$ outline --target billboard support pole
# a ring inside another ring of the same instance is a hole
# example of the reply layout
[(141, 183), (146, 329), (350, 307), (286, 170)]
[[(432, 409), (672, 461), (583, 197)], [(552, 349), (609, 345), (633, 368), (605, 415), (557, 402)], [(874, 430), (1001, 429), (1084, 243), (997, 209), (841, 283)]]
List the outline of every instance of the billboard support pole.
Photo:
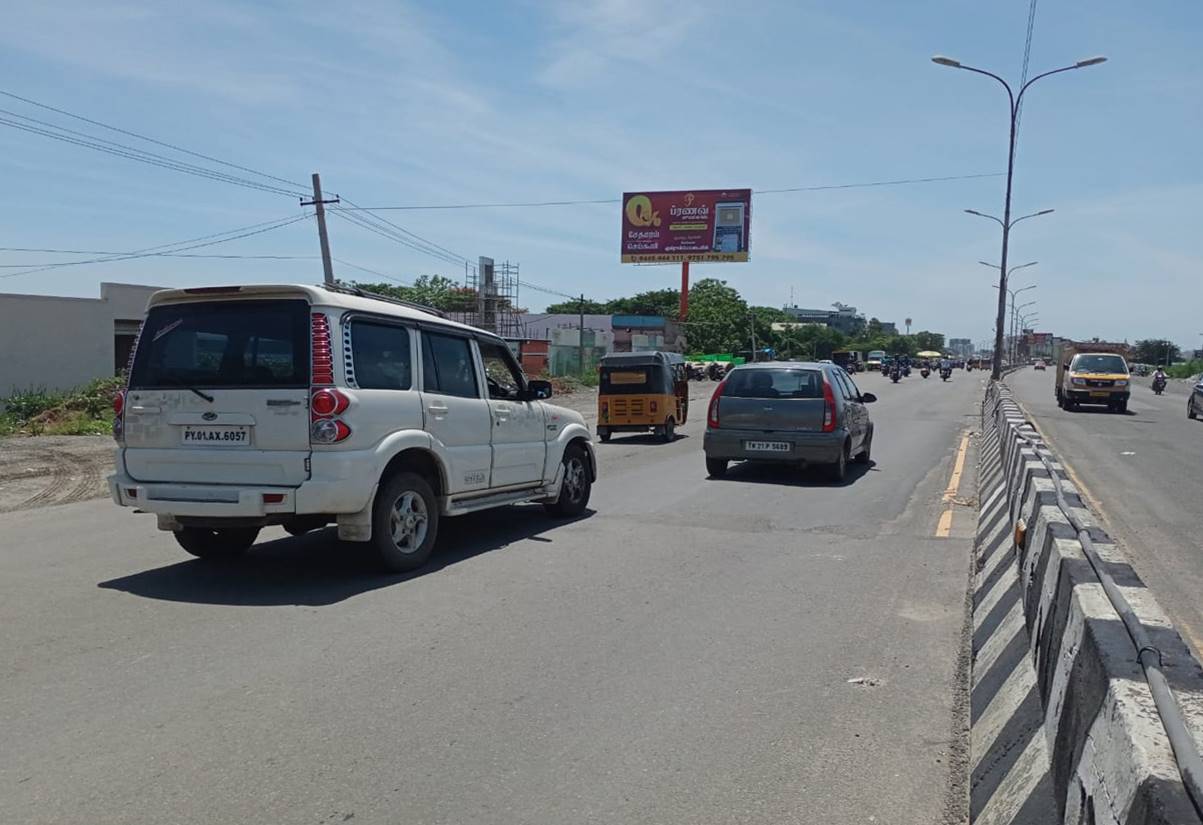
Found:
[(689, 291), (689, 261), (683, 261), (681, 265), (681, 286), (679, 304), (679, 320), (686, 321), (688, 313)]

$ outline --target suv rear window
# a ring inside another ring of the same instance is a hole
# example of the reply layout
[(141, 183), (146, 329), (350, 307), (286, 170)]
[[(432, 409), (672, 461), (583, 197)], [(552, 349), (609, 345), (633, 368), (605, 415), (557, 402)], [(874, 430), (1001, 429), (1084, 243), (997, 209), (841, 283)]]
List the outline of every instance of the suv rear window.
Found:
[(807, 399), (823, 397), (823, 380), (819, 371), (809, 370), (777, 369), (754, 369), (740, 370), (736, 369), (727, 377), (723, 395), (727, 397), (746, 398), (768, 398)]
[(275, 300), (271, 301), (225, 301), (168, 305), (153, 308), (144, 323), (131, 371), (130, 387), (136, 389), (159, 389), (182, 386), (212, 388), (308, 387), (309, 380), (309, 306), (304, 300)]

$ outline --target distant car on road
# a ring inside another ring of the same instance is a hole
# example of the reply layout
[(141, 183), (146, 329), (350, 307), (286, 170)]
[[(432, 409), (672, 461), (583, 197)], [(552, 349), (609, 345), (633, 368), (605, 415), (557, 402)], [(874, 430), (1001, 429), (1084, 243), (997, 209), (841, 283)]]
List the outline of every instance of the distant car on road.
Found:
[(1187, 413), (1188, 418), (1193, 420), (1203, 415), (1203, 376), (1195, 386), (1188, 400)]
[(849, 461), (869, 463), (874, 427), (865, 405), (877, 400), (872, 393), (861, 393), (845, 370), (833, 364), (798, 362), (769, 362), (738, 367), (718, 386), (710, 402), (703, 444), (708, 474), (713, 477), (723, 477), (731, 461), (756, 461), (802, 465), (823, 464), (834, 482), (844, 481)]
[(1036, 361), (1034, 365), (1034, 369), (1040, 371), (1046, 371), (1046, 366), (1045, 362), (1041, 359)]

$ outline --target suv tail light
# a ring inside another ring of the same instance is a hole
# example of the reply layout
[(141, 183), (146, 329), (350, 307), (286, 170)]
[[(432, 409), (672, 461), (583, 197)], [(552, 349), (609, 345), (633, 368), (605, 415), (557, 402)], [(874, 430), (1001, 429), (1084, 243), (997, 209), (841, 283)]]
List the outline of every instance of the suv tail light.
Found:
[(319, 418), (311, 423), (311, 442), (321, 444), (331, 444), (339, 442), (350, 436), (351, 432), (350, 428), (341, 420), (326, 418)]
[(337, 389), (322, 388), (313, 392), (310, 401), (310, 408), (314, 418), (329, 417), (340, 414), (348, 408), (350, 400), (346, 395)]
[(708, 408), (707, 421), (708, 427), (715, 429), (720, 428), (719, 411), (720, 399), (726, 383), (726, 378), (716, 387)]
[(824, 398), (824, 415), (822, 428), (822, 432), (834, 432), (838, 423), (837, 418), (838, 418), (833, 389), (830, 381), (825, 377), (823, 386)]
[(311, 384), (316, 385), (330, 385), (334, 383), (332, 346), (328, 319), (325, 314), (316, 312), (311, 314)]
[(120, 389), (114, 394), (113, 401), (114, 418), (111, 432), (115, 441), (122, 444), (124, 440), (124, 425), (123, 416), (126, 397), (126, 389)]

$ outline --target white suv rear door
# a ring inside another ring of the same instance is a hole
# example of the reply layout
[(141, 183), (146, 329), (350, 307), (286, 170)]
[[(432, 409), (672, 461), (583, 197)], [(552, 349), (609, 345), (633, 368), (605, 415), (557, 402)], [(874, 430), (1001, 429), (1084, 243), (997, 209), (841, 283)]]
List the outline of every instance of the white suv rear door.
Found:
[(546, 429), (543, 405), (536, 401), (523, 400), (519, 397), (525, 386), (525, 380), (511, 352), (503, 343), (478, 339), (477, 343), (483, 363), (490, 408), (493, 419), (492, 437), (493, 457), (491, 487), (501, 487), (542, 481), (546, 457)]
[(491, 442), (492, 418), (488, 402), (482, 395), (475, 363), (471, 339), (450, 330), (443, 332), (423, 330), (421, 334), (422, 350), (422, 398), (426, 430), (435, 440), (448, 466), (448, 493), (454, 494), (489, 488), (492, 452)]
[(153, 306), (140, 334), (125, 403), (123, 457), (127, 472), (138, 481), (193, 484), (250, 484), (298, 486), (308, 478), (309, 434), (310, 311), (308, 302), (298, 299), (202, 300)]

